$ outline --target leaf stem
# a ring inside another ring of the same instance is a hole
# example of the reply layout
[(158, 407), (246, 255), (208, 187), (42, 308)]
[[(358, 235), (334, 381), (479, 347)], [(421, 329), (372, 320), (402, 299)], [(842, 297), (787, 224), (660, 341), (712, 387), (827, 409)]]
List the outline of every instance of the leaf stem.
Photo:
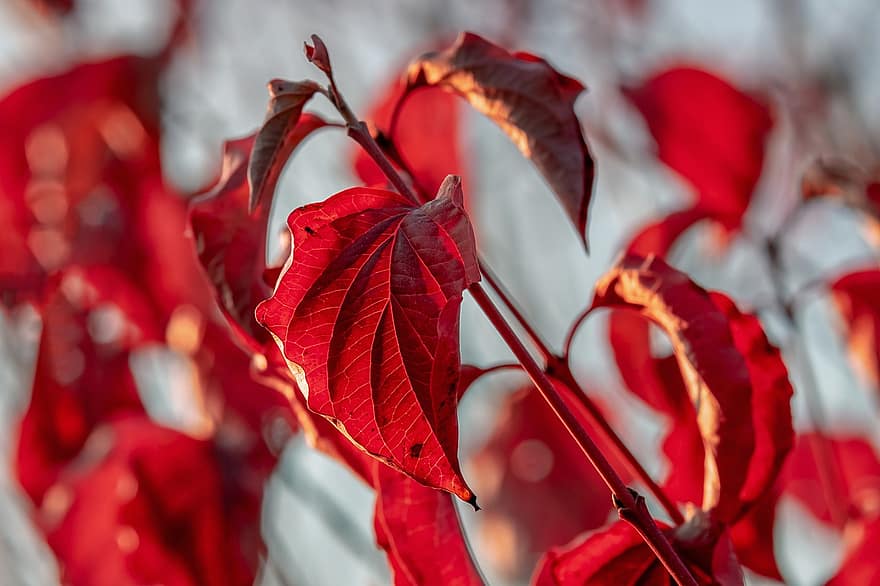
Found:
[(514, 332), (481, 285), (477, 283), (469, 287), (469, 292), (513, 353), (541, 394), (597, 471), (610, 490), (621, 517), (638, 531), (663, 565), (680, 586), (696, 586), (697, 582), (669, 542), (657, 526), (640, 497), (626, 485), (584, 429), (577, 418), (568, 407), (557, 389)]

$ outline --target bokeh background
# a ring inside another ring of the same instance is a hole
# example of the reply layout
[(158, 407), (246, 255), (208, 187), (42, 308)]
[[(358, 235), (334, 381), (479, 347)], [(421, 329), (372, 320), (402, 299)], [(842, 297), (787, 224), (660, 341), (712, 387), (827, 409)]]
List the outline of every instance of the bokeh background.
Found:
[[(648, 126), (620, 90), (672, 65), (688, 64), (714, 72), (744, 91), (760, 92), (771, 105), (774, 122), (761, 179), (745, 221), (746, 235), (723, 247), (713, 226), (696, 226), (676, 247), (675, 263), (707, 287), (726, 290), (745, 307), (761, 308), (771, 339), (785, 339), (786, 329), (773, 303), (773, 284), (760, 252), (747, 235), (770, 235), (800, 195), (800, 179), (819, 157), (842, 157), (871, 172), (880, 163), (880, 68), (880, 10), (874, 0), (705, 2), (697, 0), (490, 0), (486, 1), (208, 0), (194, 2), (187, 20), (188, 33), (161, 78), (161, 156), (166, 179), (182, 193), (196, 192), (217, 174), (223, 140), (252, 132), (264, 119), (269, 78), (319, 78), (302, 56), (302, 42), (317, 32), (330, 48), (338, 82), (355, 112), (365, 113), (414, 56), (450, 41), (462, 30), (474, 31), (505, 46), (539, 54), (589, 88), (576, 105), (599, 170), (591, 212), (589, 258), (540, 177), (493, 124), (462, 106), (462, 139), (468, 171), (471, 212), (485, 256), (548, 341), (558, 349), (573, 318), (588, 305), (596, 279), (608, 269), (635, 228), (691, 201), (689, 186), (657, 160)], [(390, 579), (382, 553), (372, 544), (372, 494), (339, 465), (310, 449), (300, 437), (289, 440), (265, 489), (261, 531), (269, 549), (260, 584), (386, 584)], [(59, 72), (78, 62), (131, 53), (148, 56), (164, 46), (179, 9), (172, 0), (5, 0), (0, 6), (0, 95), (30, 80)], [(36, 313), (24, 306), (4, 311), (0, 328), (0, 585), (45, 585), (58, 583), (59, 567), (31, 519), (32, 505), (21, 493), (9, 464), (18, 422), (28, 402), (40, 327)], [(814, 370), (827, 428), (880, 441), (873, 385), (852, 367), (836, 313), (820, 290), (805, 302), (801, 343), (788, 357), (796, 389), (803, 385), (808, 362)], [(625, 391), (604, 339), (604, 316), (591, 317), (575, 340), (576, 374), (602, 403), (615, 405), (613, 424), (651, 472), (662, 479), (669, 468), (657, 449), (667, 423)], [(811, 206), (791, 235), (789, 291), (849, 267), (876, 264), (876, 242), (860, 216), (833, 202)], [(357, 183), (351, 164), (355, 146), (341, 133), (322, 133), (309, 140), (288, 166), (279, 185), (271, 232), (276, 243), (288, 211)], [(844, 556), (845, 538), (805, 513), (798, 502), (783, 499), (776, 531), (777, 556), (788, 584), (821, 584)], [(185, 373), (173, 353), (135, 353), (130, 365), (152, 418), (186, 432), (200, 426), (198, 406), (186, 400)], [(482, 474), (470, 457), (486, 443), (500, 406), (513, 387), (507, 374), (485, 379), (469, 392), (459, 411), (466, 478)], [(519, 584), (523, 578), (504, 571), (509, 564), (510, 532), (462, 508), (461, 515), (490, 584)], [(474, 306), (464, 306), (462, 340), (464, 361), (484, 366), (509, 359), (506, 349)], [(812, 425), (798, 392), (793, 404), (797, 429)], [(309, 106), (332, 117), (329, 106), (315, 99)], [(821, 120), (814, 112), (813, 99), (824, 101)], [(750, 574), (750, 584), (767, 582)]]

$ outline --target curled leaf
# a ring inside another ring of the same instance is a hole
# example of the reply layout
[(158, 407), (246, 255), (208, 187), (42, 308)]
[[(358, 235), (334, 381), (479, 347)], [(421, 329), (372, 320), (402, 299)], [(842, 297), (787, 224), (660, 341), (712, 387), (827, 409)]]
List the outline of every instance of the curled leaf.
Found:
[(733, 520), (741, 510), (739, 496), (744, 485), (755, 443), (751, 409), (752, 387), (746, 362), (737, 349), (726, 317), (715, 305), (709, 295), (686, 276), (658, 259), (629, 256), (625, 258), (597, 283), (593, 307), (619, 307), (636, 309), (664, 330), (670, 339), (691, 400), (695, 407), (698, 424), (706, 451), (702, 505), (704, 510), (712, 510), (716, 519), (724, 522)]
[(271, 201), (279, 177), (290, 154), (303, 138), (302, 133), (296, 133), (304, 105), (321, 88), (318, 84), (309, 80), (294, 82), (276, 79), (269, 82), (270, 101), (265, 122), (257, 134), (248, 169), (248, 179), (250, 186), (250, 195), (249, 208), (253, 210), (264, 201)]
[(336, 194), (324, 202), (295, 210), (287, 221), (294, 240), (292, 257), (271, 298), (257, 307), (257, 319), (276, 337), (311, 410), (328, 418), (360, 448), (426, 485), (452, 492), (464, 500), (474, 502), (474, 496), (461, 477), (457, 455), (457, 407), (459, 370), (459, 308), (464, 290), (480, 278), (472, 229), (463, 208), (459, 179), (449, 177), (434, 200), (418, 208), (399, 194), (377, 189), (353, 188)]
[(574, 111), (575, 100), (584, 89), (580, 82), (558, 72), (542, 58), (524, 52), (512, 53), (472, 33), (463, 33), (452, 46), (441, 52), (429, 53), (414, 61), (408, 69), (408, 91), (427, 86), (440, 87), (459, 94), (476, 109), (497, 123), (524, 155), (534, 163), (550, 186), (586, 244), (586, 227), (594, 173), (594, 164)]
[(751, 413), (755, 436), (755, 449), (751, 457), (748, 474), (740, 495), (743, 509), (747, 509), (770, 490), (781, 470), (783, 464), (794, 444), (794, 434), (790, 404), (793, 392), (786, 368), (779, 350), (769, 342), (758, 319), (754, 316), (742, 313), (728, 297), (720, 293), (712, 292), (709, 296), (715, 305), (727, 318), (736, 348), (745, 360), (752, 385)]

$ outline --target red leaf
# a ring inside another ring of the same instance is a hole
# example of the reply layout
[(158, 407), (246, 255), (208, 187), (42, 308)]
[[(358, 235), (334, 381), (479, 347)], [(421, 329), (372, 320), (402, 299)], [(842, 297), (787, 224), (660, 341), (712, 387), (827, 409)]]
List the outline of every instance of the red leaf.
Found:
[(855, 584), (864, 585), (875, 585), (880, 583), (880, 567), (877, 562), (877, 553), (880, 549), (880, 517), (875, 517), (867, 521), (860, 522), (856, 530), (856, 536), (848, 545), (846, 555), (840, 567), (833, 577), (827, 582), (827, 586), (846, 586)]
[(785, 469), (786, 482), (785, 493), (798, 499), (819, 520), (831, 525), (832, 518), (822, 485), (822, 479), (817, 465), (813, 442), (823, 446), (828, 450), (828, 457), (831, 462), (829, 473), (834, 475), (835, 486), (830, 487), (844, 512), (864, 510), (871, 511), (874, 507), (874, 495), (880, 484), (880, 460), (873, 445), (863, 438), (852, 436), (831, 436), (811, 432), (800, 434)]
[[(459, 128), (460, 120), (460, 110), (458, 101), (455, 96), (443, 91), (426, 89), (406, 93), (406, 86), (403, 80), (397, 79), (369, 110), (367, 118), (381, 134), (379, 140), (383, 137), (389, 137), (399, 155), (413, 174), (413, 185), (426, 201), (432, 198), (447, 175), (454, 174), (461, 176), (463, 185), (467, 186), (471, 184), (462, 152)], [(353, 166), (358, 176), (367, 185), (386, 185), (387, 180), (377, 164), (358, 146), (355, 151)], [(404, 100), (395, 127), (391, 129), (392, 115), (400, 100)]]
[(333, 77), (332, 69), (327, 48), (320, 37), (315, 34), (311, 35), (312, 46), (304, 42), (304, 51), (307, 59), (328, 76)]
[(607, 487), (566, 430), (559, 425), (558, 419), (534, 387), (529, 385), (517, 392), (510, 394), (500, 410), (488, 443), (475, 454), (472, 463), (476, 475), (475, 484), (481, 495), (485, 528), (484, 537), (491, 550), (493, 559), (502, 571), (514, 577), (530, 571), (539, 556), (552, 547), (563, 545), (582, 532), (600, 527), (606, 523), (613, 510)]
[(374, 464), (374, 481), (377, 491), (377, 498), (374, 523), (378, 543), (387, 553), (394, 575), (394, 585), (399, 586), (427, 586), (466, 585), (482, 586), (484, 583), (473, 561), (460, 525), (454, 502), (448, 494), (419, 484), (410, 478), (386, 466)]
[(697, 410), (697, 419), (707, 453), (702, 508), (713, 511), (715, 518), (723, 522), (733, 520), (740, 511), (739, 494), (743, 487), (755, 444), (751, 410), (752, 391), (747, 365), (736, 347), (725, 315), (716, 307), (707, 293), (684, 275), (658, 259), (626, 257), (597, 284), (593, 307), (629, 307), (637, 310), (665, 330), (672, 343), (691, 399)]
[[(533, 580), (534, 586), (602, 586), (624, 584), (647, 586), (672, 586), (676, 583), (632, 526), (623, 521), (617, 521), (608, 527), (588, 533), (562, 548), (548, 552), (539, 565)], [(717, 527), (704, 527), (697, 524), (701, 519), (694, 519), (674, 531), (658, 523), (672, 543), (699, 584), (742, 585), (743, 577), (730, 548), (729, 538)]]
[(156, 340), (155, 315), (142, 295), (125, 276), (108, 267), (71, 267), (53, 279), (52, 288), (42, 309), (43, 327), (29, 406), (23, 417), (18, 441), (16, 465), (19, 481), (35, 503), (40, 503), (46, 490), (56, 479), (60, 470), (78, 454), (95, 424), (112, 414), (128, 412), (140, 413), (143, 409), (129, 365), (130, 350), (146, 342)]
[(784, 581), (777, 564), (774, 551), (774, 538), (776, 515), (776, 507), (781, 493), (779, 481), (776, 487), (765, 493), (730, 529), (730, 535), (737, 558), (743, 566), (761, 575), (781, 582)]
[[(190, 207), (189, 220), (200, 262), (214, 288), (215, 296), (231, 327), (240, 334), (242, 339), (258, 348), (266, 341), (266, 332), (255, 323), (254, 314), (256, 305), (271, 294), (271, 288), (264, 282), (263, 275), (266, 270), (265, 251), (266, 236), (270, 205), (259, 205), (252, 216), (248, 211), (250, 192), (246, 174), (251, 151), (255, 142), (256, 134), (226, 143), (220, 181), (210, 193), (193, 201)], [(327, 124), (316, 116), (304, 114), (286, 140), (291, 150), (312, 132)]]
[(720, 293), (712, 292), (709, 296), (715, 305), (727, 318), (736, 348), (745, 359), (752, 386), (752, 422), (755, 433), (755, 448), (751, 458), (748, 474), (740, 496), (744, 509), (749, 507), (771, 489), (794, 443), (794, 436), (790, 403), (793, 391), (779, 350), (769, 342), (758, 319), (754, 316), (742, 313), (729, 298)]
[(658, 73), (638, 88), (625, 88), (624, 93), (642, 113), (657, 144), (659, 159), (689, 181), (697, 193), (697, 208), (705, 211), (729, 227), (738, 227), (749, 204), (762, 169), (765, 142), (773, 124), (768, 107), (757, 99), (742, 92), (717, 76), (695, 68), (677, 67)]
[(274, 79), (268, 85), (270, 100), (265, 122), (258, 132), (249, 163), (248, 176), (250, 187), (250, 199), (249, 206), (252, 211), (262, 202), (270, 202), (283, 167), (292, 152), (304, 137), (303, 128), (299, 124), (303, 108), (310, 98), (318, 91), (319, 87), (315, 82), (309, 81), (292, 82), (279, 79)]
[(875, 389), (880, 389), (880, 305), (877, 301), (880, 290), (880, 270), (866, 269), (846, 274), (832, 283), (830, 287), (836, 307), (845, 320), (849, 337), (849, 350), (851, 358), (858, 367), (860, 372), (872, 383)]
[[(160, 582), (172, 586), (221, 586), (251, 583), (255, 577), (256, 551), (244, 552), (246, 526), (257, 522), (257, 518), (249, 518), (245, 526), (237, 526), (234, 510), (239, 498), (232, 492), (228, 501), (222, 472), (210, 441), (193, 439), (174, 431), (162, 428), (143, 418), (134, 417), (117, 421), (93, 434), (76, 467), (72, 467), (51, 490), (41, 511), (41, 519), (47, 530), (47, 540), (60, 560), (65, 584), (96, 586), (120, 586)], [(239, 470), (233, 478), (247, 482), (249, 478)]]
[(462, 206), (462, 192), (457, 178), (449, 178), (435, 200), (417, 208), (402, 196), (388, 191), (365, 188), (350, 188), (325, 201), (295, 210), (288, 221), (294, 242), (291, 266), (282, 277), (272, 298), (257, 307), (257, 319), (278, 339), (311, 409), (329, 419), (363, 449), (426, 485), (447, 490), (470, 502), (475, 498), (461, 477), (457, 456), (457, 383), (459, 375), (458, 333), (461, 292), (480, 278), (472, 230)]
[(533, 162), (551, 187), (584, 241), (594, 173), (593, 162), (573, 108), (576, 98), (584, 89), (580, 82), (559, 73), (541, 58), (527, 53), (511, 53), (472, 33), (463, 33), (450, 48), (438, 53), (429, 53), (414, 61), (409, 67), (407, 92), (425, 86), (437, 86), (462, 96), (476, 109), (494, 121), (510, 138), (523, 154)]
[(128, 205), (140, 198), (140, 187), (158, 174), (156, 64), (150, 59), (121, 57), (105, 61), (81, 64), (65, 72), (23, 85), (0, 100), (0, 130), (5, 138), (0, 145), (0, 218), (5, 228), (0, 234), (0, 289), (5, 302), (14, 302), (22, 298), (38, 298), (46, 275), (69, 263), (94, 264), (126, 260), (129, 267), (137, 264), (134, 253), (138, 243), (126, 229)]

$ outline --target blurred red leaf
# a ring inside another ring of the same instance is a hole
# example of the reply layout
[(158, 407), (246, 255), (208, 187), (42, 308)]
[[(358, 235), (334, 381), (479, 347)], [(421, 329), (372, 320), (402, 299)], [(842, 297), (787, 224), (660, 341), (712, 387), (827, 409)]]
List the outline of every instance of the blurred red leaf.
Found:
[(726, 316), (716, 307), (707, 293), (683, 274), (656, 258), (648, 260), (633, 256), (625, 258), (597, 283), (593, 307), (619, 307), (636, 309), (663, 329), (670, 338), (692, 402), (697, 410), (697, 419), (706, 452), (702, 509), (712, 511), (716, 519), (724, 522), (733, 520), (741, 509), (739, 497), (755, 446), (755, 437), (751, 412), (752, 390), (747, 365), (735, 345)]
[[(278, 180), (285, 164), (291, 153), (311, 130), (299, 125), (303, 107), (319, 88), (317, 83), (309, 81), (292, 82), (274, 78), (268, 85), (270, 100), (265, 122), (258, 132), (249, 162), (248, 177), (250, 188), (249, 208), (253, 210), (262, 203), (265, 207), (269, 207)], [(318, 119), (310, 118), (312, 124), (316, 123)]]
[(457, 178), (449, 178), (435, 200), (417, 208), (402, 196), (388, 191), (365, 188), (350, 188), (324, 201), (293, 211), (288, 222), (294, 240), (292, 266), (283, 275), (272, 298), (257, 307), (257, 319), (283, 343), (283, 351), (311, 410), (326, 417), (365, 451), (425, 484), (452, 492), (468, 502), (475, 498), (460, 476), (457, 454), (457, 383), (459, 375), (458, 326), (462, 291), (480, 278), (472, 230), (462, 206), (462, 192)]
[(484, 583), (473, 561), (460, 525), (454, 502), (449, 494), (421, 485), (405, 475), (384, 465), (373, 463), (374, 483), (377, 493), (374, 523), (378, 543), (387, 553), (394, 575), (394, 585), (399, 586), (427, 586), (466, 585), (482, 586)]
[(838, 571), (827, 581), (827, 586), (844, 586), (856, 584), (863, 585), (875, 585), (880, 583), (880, 567), (877, 562), (877, 553), (880, 549), (880, 517), (876, 516), (869, 520), (859, 522), (855, 537), (849, 540), (845, 557)]
[(407, 92), (427, 86), (438, 87), (454, 92), (466, 99), (473, 107), (494, 121), (510, 138), (526, 158), (533, 162), (549, 184), (585, 243), (588, 211), (592, 190), (594, 165), (574, 110), (575, 100), (584, 89), (581, 83), (558, 72), (543, 59), (525, 52), (512, 53), (472, 33), (463, 33), (452, 46), (441, 52), (428, 53), (409, 65)]
[[(625, 521), (618, 521), (606, 528), (586, 533), (565, 547), (548, 552), (539, 565), (532, 582), (536, 586), (604, 586), (612, 584), (632, 584), (656, 586), (671, 586), (676, 583), (635, 529)], [(693, 520), (673, 531), (659, 523), (699, 584), (743, 585), (743, 576), (730, 547), (729, 537), (717, 528), (702, 527)]]
[(146, 58), (122, 57), (78, 66), (62, 73), (25, 84), (0, 100), (0, 130), (5, 138), (0, 146), (0, 215), (6, 228), (0, 235), (0, 282), (7, 303), (18, 297), (38, 297), (46, 275), (68, 263), (90, 264), (132, 260), (133, 241), (124, 239), (127, 202), (136, 200), (142, 175), (153, 175), (158, 171), (157, 120), (156, 62)]
[(832, 487), (845, 512), (849, 509), (871, 511), (875, 505), (877, 492), (880, 488), (880, 461), (872, 444), (864, 438), (856, 436), (834, 436), (813, 432), (800, 434), (785, 469), (786, 482), (785, 493), (798, 499), (814, 517), (832, 526), (832, 517), (826, 498), (826, 493), (822, 486), (822, 478), (817, 466), (815, 450), (816, 445), (826, 448), (833, 468), (829, 471), (841, 485)]
[(872, 268), (849, 273), (835, 280), (830, 286), (832, 297), (838, 310), (845, 321), (847, 331), (850, 356), (862, 375), (868, 379), (876, 390), (880, 389), (880, 305), (878, 301), (880, 293), (880, 270)]
[(780, 482), (756, 501), (734, 525), (729, 530), (734, 549), (738, 559), (743, 566), (763, 576), (782, 582), (784, 579), (780, 572), (775, 556), (774, 547), (775, 542), (774, 538), (776, 517), (776, 506), (781, 495)]
[[(460, 110), (457, 98), (446, 92), (428, 89), (406, 92), (407, 86), (403, 80), (396, 79), (370, 108), (366, 117), (380, 134), (377, 140), (381, 143), (390, 140), (395, 150), (412, 173), (414, 186), (425, 200), (433, 198), (446, 176), (452, 174), (460, 175), (464, 186), (471, 184), (462, 152), (459, 127), (460, 123)], [(386, 185), (387, 180), (377, 164), (358, 146), (354, 153), (353, 166), (359, 178), (367, 185)], [(392, 129), (392, 116), (400, 100), (405, 100), (398, 114), (398, 118)]]
[[(250, 190), (246, 175), (251, 152), (256, 140), (256, 134), (225, 143), (223, 164), (217, 185), (207, 194), (190, 203), (189, 220), (200, 262), (213, 287), (215, 297), (229, 324), (245, 343), (257, 350), (268, 341), (268, 333), (255, 322), (254, 311), (257, 304), (271, 294), (271, 289), (263, 277), (266, 270), (266, 240), (270, 209), (268, 200), (257, 207), (253, 214), (249, 213)], [(314, 131), (325, 126), (324, 120), (306, 113), (290, 131), (285, 143), (290, 150)]]
[[(226, 481), (243, 482), (249, 477), (242, 469), (227, 477), (211, 441), (195, 439), (157, 425), (144, 418), (132, 417), (117, 420), (92, 434), (79, 460), (79, 465), (68, 470), (49, 492), (40, 512), (40, 518), (46, 529), (48, 542), (60, 560), (64, 584), (96, 586), (121, 586), (160, 582), (169, 586), (250, 584), (255, 577), (257, 558), (256, 543), (247, 544), (248, 526), (236, 527), (234, 509), (241, 501), (234, 488), (225, 485)], [(249, 518), (246, 523), (253, 524), (257, 519)]]
[(765, 143), (773, 124), (768, 107), (756, 98), (744, 93), (717, 75), (692, 67), (676, 67), (657, 73), (637, 88), (624, 88), (624, 94), (641, 112), (657, 144), (659, 159), (690, 183), (698, 194), (696, 208), (704, 211), (730, 228), (739, 227), (762, 170)]
[(475, 483), (481, 495), (485, 530), (483, 535), (498, 566), (509, 575), (516, 576), (531, 571), (538, 557), (552, 547), (563, 545), (580, 533), (604, 525), (613, 510), (607, 487), (566, 430), (560, 426), (556, 416), (533, 386), (529, 385), (509, 395), (499, 412), (488, 441), (473, 457), (472, 466), (476, 474)]

